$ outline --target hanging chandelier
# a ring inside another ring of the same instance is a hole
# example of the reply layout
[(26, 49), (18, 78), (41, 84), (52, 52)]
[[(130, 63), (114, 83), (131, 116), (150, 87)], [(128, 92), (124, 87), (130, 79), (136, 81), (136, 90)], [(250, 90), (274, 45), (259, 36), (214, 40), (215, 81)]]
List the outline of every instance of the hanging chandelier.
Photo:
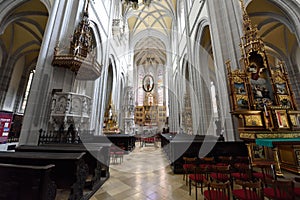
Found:
[[(137, 10), (139, 7), (139, 0), (121, 0), (126, 6), (130, 6), (135, 10)], [(142, 0), (142, 2), (145, 6), (149, 6), (151, 2), (151, 0)]]

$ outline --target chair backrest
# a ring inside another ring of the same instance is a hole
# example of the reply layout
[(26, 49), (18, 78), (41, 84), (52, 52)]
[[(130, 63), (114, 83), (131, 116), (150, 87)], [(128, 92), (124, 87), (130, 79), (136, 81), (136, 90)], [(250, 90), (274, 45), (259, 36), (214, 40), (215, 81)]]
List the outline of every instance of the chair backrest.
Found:
[(240, 172), (240, 177), (244, 177), (246, 175), (248, 180), (251, 180), (252, 182), (253, 178), (253, 170), (251, 164), (243, 163), (237, 163), (239, 164), (235, 164), (234, 167), (238, 172), (239, 174)]
[(219, 156), (218, 158), (218, 162), (229, 164), (232, 164), (233, 157), (231, 156)]
[(250, 181), (248, 181), (236, 180), (236, 184), (241, 186), (243, 190), (245, 199), (258, 199), (263, 200), (264, 198), (262, 187), (261, 181), (259, 180), (254, 182)]
[[(231, 178), (231, 165), (214, 165), (212, 168), (212, 172), (214, 172), (215, 176), (211, 177), (214, 179), (214, 178), (218, 180), (227, 180), (225, 179), (230, 180)], [(226, 177), (226, 178), (224, 177), (225, 175)]]
[(197, 161), (197, 157), (183, 157), (184, 163), (187, 164), (195, 163)]
[(193, 168), (195, 177), (203, 175), (201, 176), (204, 176), (206, 179), (207, 182), (208, 178), (210, 171), (208, 166), (203, 166), (205, 167), (199, 166), (194, 166)]
[(215, 161), (214, 157), (202, 157), (204, 158), (200, 158), (200, 161), (203, 163), (213, 164)]
[(223, 183), (221, 182), (217, 182), (213, 181), (208, 184), (208, 198), (205, 199), (212, 200), (229, 200), (231, 196), (231, 185), (230, 181), (227, 181)]

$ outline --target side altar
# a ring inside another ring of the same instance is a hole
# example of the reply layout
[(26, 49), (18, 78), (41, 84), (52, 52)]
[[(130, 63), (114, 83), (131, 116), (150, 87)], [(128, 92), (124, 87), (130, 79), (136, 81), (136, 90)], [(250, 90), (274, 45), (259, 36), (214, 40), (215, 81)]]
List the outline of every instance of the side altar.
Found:
[(284, 63), (276, 59), (268, 60), (267, 54), (265, 48), (264, 43), (258, 33), (257, 27), (253, 26), (242, 2), (243, 14), (243, 29), (244, 35), (241, 39), (241, 45), (242, 58), (240, 63), (240, 67), (236, 67), (233, 71), (230, 62), (226, 62), (228, 74), (228, 83), (230, 91), (232, 114), (236, 117), (238, 122), (237, 126), (240, 139), (247, 142), (248, 152), (253, 165), (260, 161), (271, 160), (275, 162), (277, 173), (281, 175), (281, 168), (295, 172), (300, 174), (300, 110), (298, 110), (286, 68)]

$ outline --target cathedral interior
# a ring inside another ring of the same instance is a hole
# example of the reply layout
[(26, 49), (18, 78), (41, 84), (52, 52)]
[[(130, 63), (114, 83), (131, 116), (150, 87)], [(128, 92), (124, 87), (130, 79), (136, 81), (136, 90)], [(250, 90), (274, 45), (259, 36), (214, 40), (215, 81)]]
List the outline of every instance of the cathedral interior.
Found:
[[(240, 196), (244, 182), (259, 183), (263, 199), (274, 199), (268, 186), (286, 181), (285, 199), (300, 198), (300, 97), (300, 0), (294, 0), (132, 0), (17, 0), (5, 1), (1, 0), (0, 8), (0, 175), (4, 177), (0, 182), (0, 199), (143, 199), (147, 200), (166, 199), (222, 199), (210, 195), (217, 183), (226, 186), (226, 181), (217, 180), (212, 174), (219, 173), (218, 164), (230, 167), (230, 196), (236, 199), (247, 199)], [(205, 183), (192, 179), (201, 164), (201, 172), (209, 176)], [(252, 174), (242, 181), (233, 173), (242, 173), (243, 164)], [(272, 171), (271, 180), (265, 180), (265, 170)], [(263, 177), (254, 177), (262, 169)]]

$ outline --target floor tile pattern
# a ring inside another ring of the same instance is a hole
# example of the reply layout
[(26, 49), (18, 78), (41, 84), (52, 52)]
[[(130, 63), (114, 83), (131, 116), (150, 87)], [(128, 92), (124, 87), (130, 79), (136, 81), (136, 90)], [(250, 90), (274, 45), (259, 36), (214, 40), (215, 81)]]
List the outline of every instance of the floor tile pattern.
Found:
[[(110, 171), (111, 176), (104, 184), (91, 198), (91, 200), (195, 200), (195, 192), (193, 187), (192, 189), (192, 194), (189, 196), (188, 187), (182, 179), (182, 174), (173, 174), (168, 162), (162, 149), (156, 146), (151, 146), (141, 147), (137, 144), (133, 152), (127, 155), (125, 155), (122, 163), (115, 164), (111, 164)], [(285, 178), (294, 179), (295, 175), (284, 171)], [(198, 200), (203, 200), (203, 197), (198, 188)]]
[[(138, 144), (134, 151), (129, 154), (124, 156), (124, 161), (120, 164), (114, 164), (110, 166), (110, 172), (111, 176), (99, 190), (94, 195), (90, 200), (194, 200), (195, 198), (193, 191), (191, 197), (188, 193), (188, 187), (182, 179), (182, 175), (174, 175), (172, 172), (168, 162), (161, 148), (149, 145), (140, 148)], [(199, 200), (203, 199), (199, 196)]]

